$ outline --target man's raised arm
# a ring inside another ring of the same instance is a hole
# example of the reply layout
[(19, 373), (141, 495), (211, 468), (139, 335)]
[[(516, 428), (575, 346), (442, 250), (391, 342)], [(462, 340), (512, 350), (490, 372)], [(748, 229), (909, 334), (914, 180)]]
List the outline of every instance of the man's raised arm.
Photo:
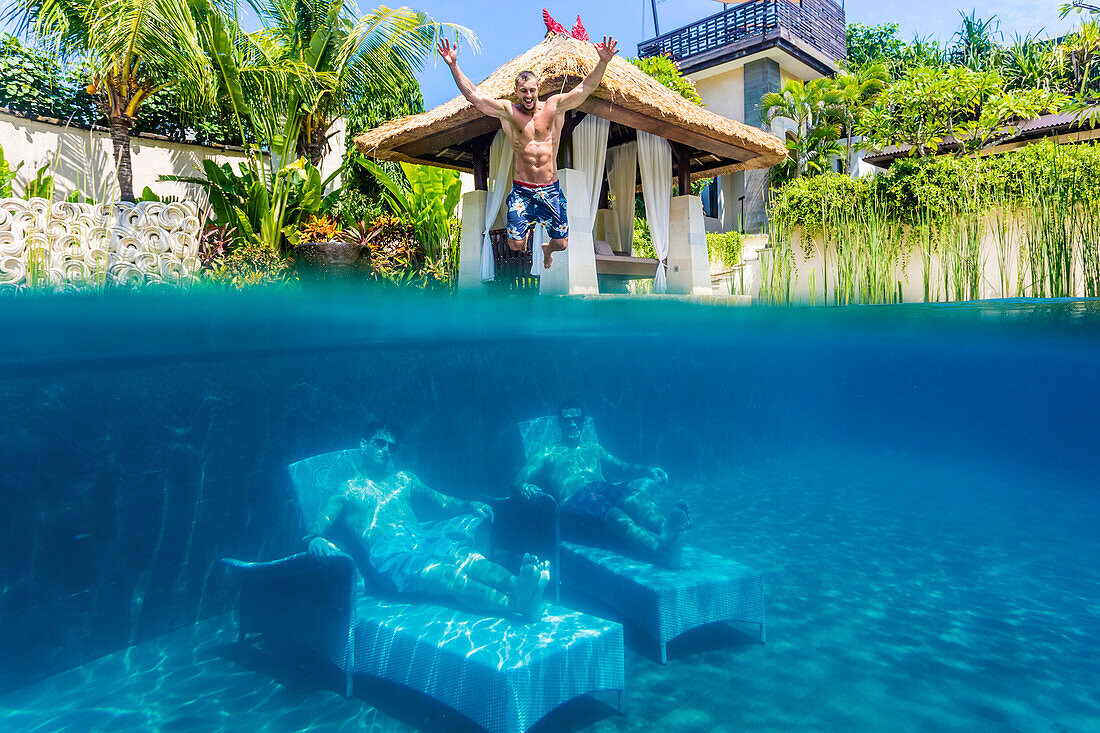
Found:
[(474, 106), (489, 117), (503, 118), (508, 114), (507, 101), (494, 99), (480, 92), (477, 88), (459, 68), (457, 64), (457, 41), (455, 46), (451, 46), (448, 39), (443, 39), (439, 44), (437, 50), (450, 69), (461, 94)]
[(557, 96), (557, 106), (559, 111), (569, 110), (577, 108), (596, 90), (604, 75), (608, 64), (617, 52), (617, 42), (611, 37), (605, 36), (603, 42), (599, 44), (594, 44), (600, 60), (590, 73), (578, 85), (568, 92)]

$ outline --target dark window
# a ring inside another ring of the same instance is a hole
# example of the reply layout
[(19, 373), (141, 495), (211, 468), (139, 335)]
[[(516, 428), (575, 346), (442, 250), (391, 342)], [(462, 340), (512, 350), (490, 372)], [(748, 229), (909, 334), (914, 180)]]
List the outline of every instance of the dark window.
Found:
[(705, 187), (701, 193), (704, 214), (708, 217), (720, 218), (719, 205), (719, 179), (715, 178)]

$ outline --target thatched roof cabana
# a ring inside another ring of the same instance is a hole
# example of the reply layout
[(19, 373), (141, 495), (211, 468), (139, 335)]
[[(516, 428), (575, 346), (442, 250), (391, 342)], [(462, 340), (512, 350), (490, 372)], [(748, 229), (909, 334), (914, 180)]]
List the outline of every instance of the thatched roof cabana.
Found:
[[(609, 148), (633, 138), (639, 129), (669, 140), (677, 149), (676, 162), (680, 178), (689, 173), (692, 179), (772, 166), (785, 158), (787, 149), (780, 140), (764, 131), (707, 111), (651, 78), (628, 61), (616, 55), (609, 64), (600, 86), (578, 111), (610, 120)], [(475, 173), (475, 158), (483, 160), (488, 141), (500, 127), (500, 121), (482, 114), (461, 95), (429, 111), (395, 120), (356, 136), (355, 141), (360, 151), (374, 158), (441, 166)], [(496, 99), (509, 98), (514, 92), (514, 77), (522, 70), (532, 70), (540, 80), (540, 93), (543, 97), (573, 88), (599, 61), (593, 45), (562, 34), (550, 34), (543, 42), (497, 69), (477, 88)]]

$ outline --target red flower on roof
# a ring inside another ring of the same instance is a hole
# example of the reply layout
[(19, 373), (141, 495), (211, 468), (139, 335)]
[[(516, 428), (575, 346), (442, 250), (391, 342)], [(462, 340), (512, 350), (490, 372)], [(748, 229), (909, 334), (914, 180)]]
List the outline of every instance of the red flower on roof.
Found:
[(543, 18), (548, 32), (559, 34), (571, 35), (575, 39), (587, 42), (590, 41), (588, 34), (582, 23), (579, 14), (571, 32), (551, 17), (546, 8), (543, 8)]
[(572, 29), (572, 37), (578, 40), (588, 42), (590, 41), (589, 36), (581, 21), (579, 14), (575, 23)]
[(543, 8), (543, 17), (548, 31), (555, 33), (568, 34), (568, 31), (559, 23), (551, 17), (546, 8)]

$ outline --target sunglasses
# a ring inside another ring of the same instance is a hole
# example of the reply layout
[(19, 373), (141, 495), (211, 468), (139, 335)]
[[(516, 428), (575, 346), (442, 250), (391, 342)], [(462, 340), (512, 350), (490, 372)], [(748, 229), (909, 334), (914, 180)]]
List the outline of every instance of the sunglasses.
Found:
[(391, 452), (395, 450), (397, 446), (396, 442), (377, 437), (373, 437), (367, 444), (371, 449), (380, 450), (384, 448)]

